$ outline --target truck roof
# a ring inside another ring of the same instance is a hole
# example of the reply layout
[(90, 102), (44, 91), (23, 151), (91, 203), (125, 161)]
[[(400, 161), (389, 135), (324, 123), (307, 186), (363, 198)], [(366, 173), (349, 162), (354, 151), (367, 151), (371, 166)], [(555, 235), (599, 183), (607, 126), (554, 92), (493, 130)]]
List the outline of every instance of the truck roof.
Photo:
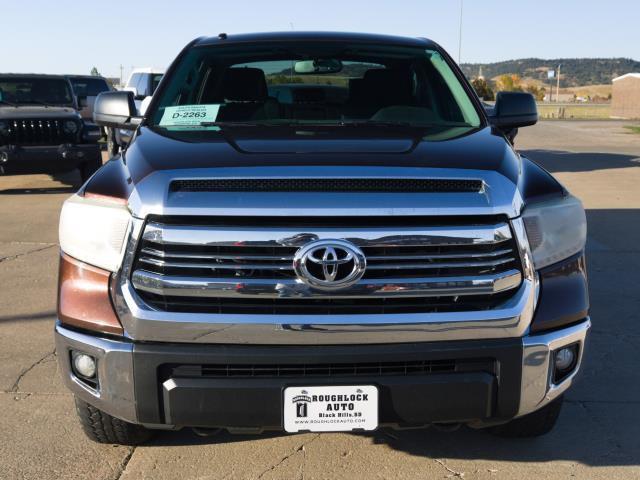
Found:
[(376, 34), (343, 32), (291, 31), (273, 32), (238, 34), (226, 34), (222, 33), (216, 36), (208, 37), (203, 37), (196, 40), (195, 45), (218, 45), (234, 43), (274, 42), (291, 41), (289, 42), (312, 41), (341, 42), (354, 42), (417, 47), (427, 48), (435, 46), (435, 43), (425, 38), (418, 38)]
[(32, 77), (43, 78), (62, 79), (67, 80), (67, 76), (63, 75), (55, 74), (51, 74), (29, 73), (15, 73), (0, 73), (0, 76), (5, 77)]
[(130, 75), (136, 73), (141, 73), (160, 74), (164, 74), (165, 70), (163, 69), (151, 67), (139, 67), (141, 68), (136, 68), (132, 69)]
[(72, 78), (77, 79), (81, 78), (82, 79), (99, 79), (107, 81), (105, 77), (100, 75), (81, 74), (75, 75), (77, 74), (66, 74), (63, 76), (70, 79)]

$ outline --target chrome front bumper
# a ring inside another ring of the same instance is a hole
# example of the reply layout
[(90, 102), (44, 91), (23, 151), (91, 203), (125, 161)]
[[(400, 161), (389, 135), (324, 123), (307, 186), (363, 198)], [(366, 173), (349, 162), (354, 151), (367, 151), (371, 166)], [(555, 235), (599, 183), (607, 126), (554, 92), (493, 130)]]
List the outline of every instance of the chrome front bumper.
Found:
[[(133, 423), (138, 423), (136, 405), (135, 382), (133, 355), (135, 343), (102, 338), (73, 331), (57, 325), (55, 331), (57, 354), (64, 382), (71, 391), (80, 398), (114, 416)], [(520, 404), (517, 416), (521, 416), (539, 409), (560, 395), (570, 387), (581, 367), (585, 343), (591, 324), (589, 318), (579, 324), (549, 333), (522, 337), (522, 372), (520, 390)], [(572, 374), (555, 386), (551, 381), (553, 351), (576, 342), (580, 344), (578, 361)], [(73, 348), (94, 356), (98, 363), (99, 386), (95, 390), (89, 387), (76, 377), (71, 369), (70, 352)], [(492, 419), (478, 419), (478, 426), (490, 421)]]

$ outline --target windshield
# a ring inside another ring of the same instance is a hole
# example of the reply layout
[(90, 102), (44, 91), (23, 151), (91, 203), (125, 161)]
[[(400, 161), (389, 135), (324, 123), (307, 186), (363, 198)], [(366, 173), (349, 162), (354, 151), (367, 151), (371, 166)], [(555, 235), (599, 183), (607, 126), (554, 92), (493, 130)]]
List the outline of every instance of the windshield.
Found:
[(418, 48), (332, 42), (277, 43), (195, 47), (186, 54), (161, 92), (147, 124), (168, 129), (202, 129), (228, 125), (386, 125), (456, 127), (476, 128), (481, 125), (481, 119), (471, 99), (450, 66), (438, 51)]
[(72, 77), (70, 79), (75, 94), (79, 97), (96, 96), (102, 92), (109, 91), (109, 87), (107, 83), (104, 79), (100, 78)]
[(13, 104), (35, 104), (69, 106), (73, 105), (73, 97), (68, 83), (65, 79), (51, 78), (23, 77), (0, 77), (0, 101)]

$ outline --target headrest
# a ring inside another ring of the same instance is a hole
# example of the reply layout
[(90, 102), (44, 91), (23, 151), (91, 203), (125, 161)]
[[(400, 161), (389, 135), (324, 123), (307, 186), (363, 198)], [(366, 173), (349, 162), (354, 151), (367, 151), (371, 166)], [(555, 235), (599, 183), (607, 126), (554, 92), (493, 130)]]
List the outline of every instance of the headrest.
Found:
[(365, 72), (363, 77), (363, 81), (369, 91), (377, 90), (377, 93), (386, 97), (406, 100), (412, 96), (412, 86), (411, 75), (408, 70), (378, 69), (372, 69)]
[(268, 97), (267, 86), (264, 74), (261, 69), (253, 68), (230, 68), (225, 71), (223, 78), (222, 89), (223, 96), (225, 100), (238, 101), (263, 101)]

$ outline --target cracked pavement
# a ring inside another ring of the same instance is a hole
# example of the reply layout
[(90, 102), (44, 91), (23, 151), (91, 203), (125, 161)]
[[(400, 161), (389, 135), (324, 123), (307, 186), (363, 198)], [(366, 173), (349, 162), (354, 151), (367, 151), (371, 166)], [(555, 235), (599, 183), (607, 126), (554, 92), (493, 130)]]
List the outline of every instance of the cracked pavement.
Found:
[(640, 375), (638, 351), (640, 334), (640, 135), (627, 134), (619, 122), (547, 122), (522, 130), (517, 140), (518, 147), (550, 169), (586, 205), (589, 224), (588, 259), (591, 291), (593, 328), (582, 378), (569, 393), (556, 429), (547, 436), (536, 440), (495, 438), (485, 433), (464, 428), (451, 433), (434, 430), (380, 431), (369, 434), (322, 434), (235, 436), (225, 433), (201, 438), (189, 430), (161, 433), (151, 444), (135, 448), (96, 444), (86, 440), (76, 419), (72, 397), (61, 385), (53, 345), (52, 329), (55, 317), (57, 262), (57, 224), (60, 205), (73, 190), (76, 173), (51, 178), (45, 175), (0, 178), (0, 408), (0, 478), (5, 479), (281, 479), (370, 479), (465, 478), (480, 479), (565, 478), (640, 479)]

